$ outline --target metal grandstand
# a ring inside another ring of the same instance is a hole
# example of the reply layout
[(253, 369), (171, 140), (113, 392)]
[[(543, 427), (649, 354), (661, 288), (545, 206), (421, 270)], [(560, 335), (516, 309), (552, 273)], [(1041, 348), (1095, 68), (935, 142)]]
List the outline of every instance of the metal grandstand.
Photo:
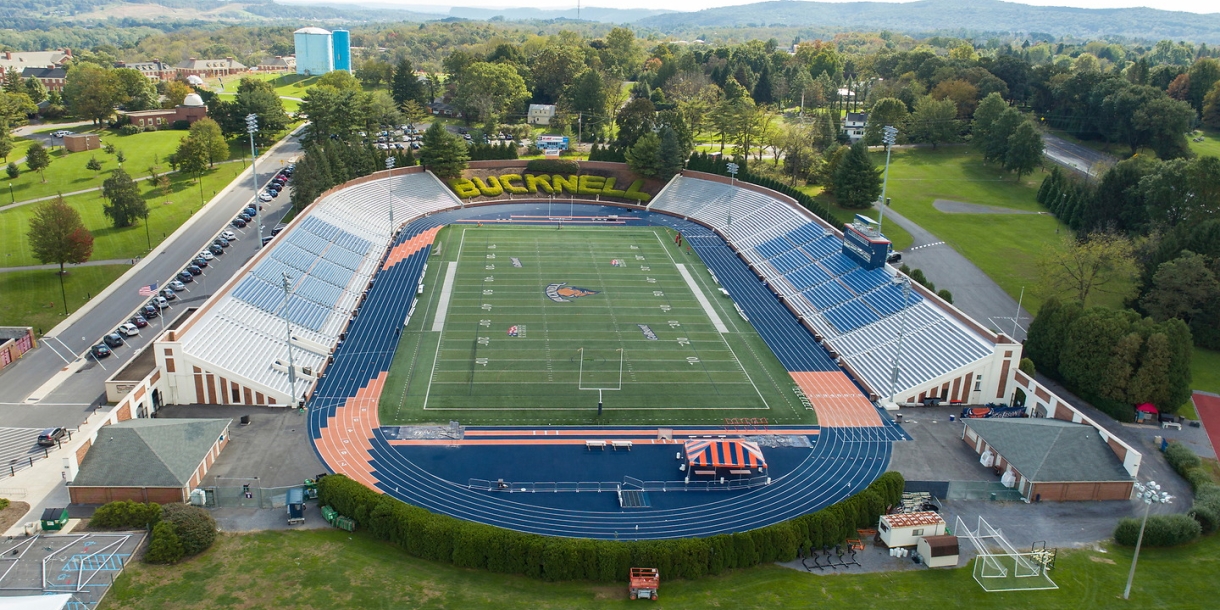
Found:
[[(899, 318), (904, 306), (903, 290), (894, 281), (897, 271), (889, 266), (867, 271), (842, 253), (842, 234), (838, 229), (825, 224), (794, 204), (746, 187), (684, 175), (676, 177), (648, 207), (693, 219), (719, 231), (780, 298), (822, 339), (824, 346), (838, 354), (862, 382), (880, 396), (889, 394), (894, 354), (897, 348)], [(920, 356), (904, 360), (896, 383), (900, 394), (908, 394), (995, 355), (996, 336), (966, 325), (941, 304), (912, 292), (906, 302), (907, 328), (904, 337), (905, 349)]]

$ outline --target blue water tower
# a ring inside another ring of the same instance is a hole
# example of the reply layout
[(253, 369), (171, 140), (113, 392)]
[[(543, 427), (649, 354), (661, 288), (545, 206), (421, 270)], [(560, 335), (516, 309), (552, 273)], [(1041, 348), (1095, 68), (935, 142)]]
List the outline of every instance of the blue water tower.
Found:
[(351, 64), (350, 37), (349, 31), (345, 30), (335, 30), (332, 32), (333, 48), (333, 62), (335, 70), (352, 71)]

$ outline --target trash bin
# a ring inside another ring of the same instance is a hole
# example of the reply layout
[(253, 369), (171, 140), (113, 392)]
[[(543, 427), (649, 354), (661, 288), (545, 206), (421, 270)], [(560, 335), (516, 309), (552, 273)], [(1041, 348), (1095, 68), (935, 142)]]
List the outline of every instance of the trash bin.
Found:
[(952, 414), (949, 415), (949, 420), (950, 422), (954, 422), (956, 420), (956, 416)]

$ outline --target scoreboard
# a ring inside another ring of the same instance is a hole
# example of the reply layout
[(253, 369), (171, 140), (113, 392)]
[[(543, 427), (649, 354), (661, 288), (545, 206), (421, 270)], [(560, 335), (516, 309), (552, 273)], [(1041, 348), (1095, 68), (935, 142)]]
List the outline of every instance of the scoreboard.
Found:
[(844, 239), (842, 252), (866, 269), (875, 269), (884, 266), (892, 243), (880, 233), (878, 224), (872, 219), (861, 215), (857, 215), (852, 223), (844, 225)]

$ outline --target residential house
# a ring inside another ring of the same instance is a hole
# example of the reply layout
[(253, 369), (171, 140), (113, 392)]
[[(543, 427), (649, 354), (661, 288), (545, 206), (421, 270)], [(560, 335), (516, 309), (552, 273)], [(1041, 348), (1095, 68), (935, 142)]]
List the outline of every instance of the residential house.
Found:
[(841, 128), (853, 144), (864, 138), (868, 117), (868, 113), (855, 113), (849, 112), (842, 124)]
[(551, 120), (556, 115), (556, 106), (543, 104), (530, 104), (528, 111), (528, 118), (527, 122), (532, 125), (549, 125)]

